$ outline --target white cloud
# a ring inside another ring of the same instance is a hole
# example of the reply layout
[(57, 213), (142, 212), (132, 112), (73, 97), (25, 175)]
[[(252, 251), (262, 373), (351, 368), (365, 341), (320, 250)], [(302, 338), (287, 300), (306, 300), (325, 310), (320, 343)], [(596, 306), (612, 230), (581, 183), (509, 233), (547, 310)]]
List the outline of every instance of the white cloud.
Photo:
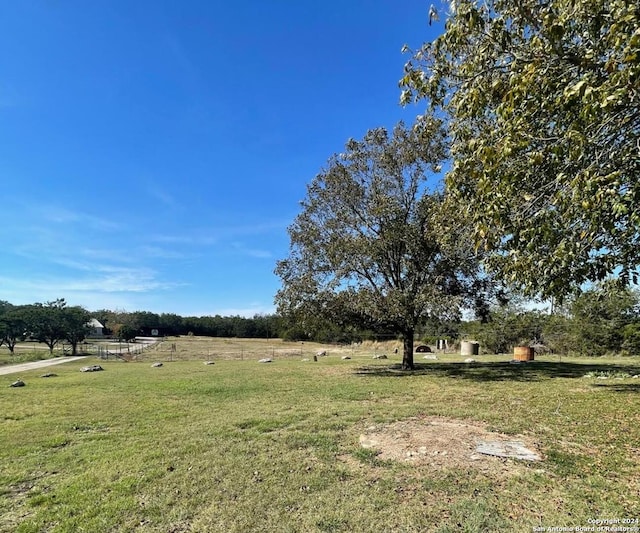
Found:
[(175, 198), (170, 194), (161, 189), (159, 185), (150, 184), (147, 188), (147, 194), (153, 199), (161, 203), (166, 207), (173, 208), (177, 208), (181, 207)]
[(245, 246), (242, 242), (233, 242), (232, 245), (235, 251), (243, 255), (256, 258), (263, 259), (268, 259), (273, 257), (273, 254), (269, 251), (262, 249), (253, 248)]
[(148, 241), (156, 243), (189, 246), (204, 247), (213, 245), (217, 243), (218, 239), (211, 235), (188, 233), (179, 235), (159, 234), (149, 236)]
[(95, 276), (85, 276), (81, 278), (58, 276), (43, 276), (32, 279), (26, 279), (4, 276), (0, 278), (0, 287), (4, 290), (15, 292), (36, 294), (41, 293), (60, 293), (85, 292), (89, 291), (99, 293), (118, 292), (135, 293), (169, 289), (185, 285), (181, 283), (162, 281), (156, 278), (156, 273), (148, 269), (133, 269), (101, 268)]
[[(147, 241), (152, 243), (167, 244), (178, 246), (209, 247), (216, 245), (225, 245), (236, 246), (237, 242), (229, 244), (229, 240), (240, 237), (260, 236), (269, 233), (275, 232), (282, 233), (286, 228), (289, 222), (279, 221), (265, 221), (260, 223), (250, 224), (228, 225), (213, 226), (208, 228), (186, 229), (180, 234), (156, 234), (147, 236)], [(245, 248), (248, 255), (265, 258), (272, 257), (272, 253), (265, 250)]]
[(61, 207), (54, 207), (45, 208), (39, 207), (33, 208), (33, 211), (40, 215), (44, 221), (59, 224), (74, 225), (78, 225), (85, 229), (104, 231), (113, 231), (122, 229), (122, 225), (114, 220), (85, 213), (75, 210), (71, 210)]
[(162, 259), (184, 259), (191, 256), (184, 253), (178, 251), (160, 247), (156, 246), (142, 246), (137, 248), (138, 253), (147, 258)]

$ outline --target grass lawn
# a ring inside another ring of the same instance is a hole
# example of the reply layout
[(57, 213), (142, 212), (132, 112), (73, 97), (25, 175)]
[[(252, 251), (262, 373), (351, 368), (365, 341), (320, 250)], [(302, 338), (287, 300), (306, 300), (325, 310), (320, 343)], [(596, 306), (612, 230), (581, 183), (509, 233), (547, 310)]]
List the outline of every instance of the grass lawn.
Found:
[(25, 343), (12, 354), (5, 346), (0, 346), (0, 366), (18, 364), (26, 362), (36, 361), (46, 359), (53, 357), (62, 356), (62, 350), (54, 350), (54, 354), (50, 354), (49, 349), (44, 345), (38, 345), (28, 346)]
[[(42, 370), (0, 377), (0, 532), (134, 531), (138, 532), (357, 531), (428, 531), (449, 532), (532, 531), (534, 527), (588, 527), (597, 519), (621, 520), (617, 525), (640, 526), (640, 377), (640, 359), (561, 359), (545, 357), (527, 365), (510, 365), (506, 357), (478, 357), (479, 363), (467, 365), (459, 355), (422, 363), (412, 374), (392, 368), (402, 360), (389, 346), (363, 346), (356, 349), (327, 348), (329, 356), (304, 362), (318, 346), (288, 345), (279, 341), (242, 341), (241, 358), (222, 350), (224, 340), (183, 337), (166, 341), (136, 362), (87, 360), (51, 367), (58, 376), (41, 379)], [(461, 421), (534, 443), (545, 459), (536, 463), (496, 458), (435, 466), (428, 460), (388, 460), (374, 450), (360, 447), (359, 438), (370, 427), (383, 428), (398, 421), (432, 418)], [(80, 367), (98, 362), (105, 371), (81, 374)], [(372, 360), (370, 355), (385, 348), (390, 360)], [(19, 377), (27, 383), (23, 388), (7, 387)], [(274, 363), (258, 364), (257, 358), (274, 356)], [(153, 361), (164, 361), (162, 368), (151, 368)]]

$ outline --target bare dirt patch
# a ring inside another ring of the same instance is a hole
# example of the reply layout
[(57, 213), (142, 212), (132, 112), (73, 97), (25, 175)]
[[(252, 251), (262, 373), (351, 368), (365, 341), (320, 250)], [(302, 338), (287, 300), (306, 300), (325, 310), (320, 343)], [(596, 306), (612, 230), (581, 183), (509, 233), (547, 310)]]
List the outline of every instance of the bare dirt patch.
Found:
[(540, 455), (532, 439), (521, 435), (508, 435), (488, 431), (484, 424), (439, 417), (410, 418), (393, 424), (368, 427), (360, 437), (360, 446), (378, 451), (377, 458), (383, 460), (402, 461), (417, 465), (424, 465), (436, 469), (463, 469), (472, 466), (478, 469), (487, 471), (514, 470), (528, 462), (482, 454), (475, 451), (478, 443), (484, 441), (492, 441), (504, 443), (520, 441), (530, 450)]

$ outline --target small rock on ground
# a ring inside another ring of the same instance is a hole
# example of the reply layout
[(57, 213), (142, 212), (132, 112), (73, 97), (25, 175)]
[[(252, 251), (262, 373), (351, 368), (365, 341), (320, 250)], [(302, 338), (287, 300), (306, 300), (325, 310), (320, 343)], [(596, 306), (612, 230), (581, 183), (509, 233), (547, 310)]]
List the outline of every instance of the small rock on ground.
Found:
[(18, 380), (14, 382), (9, 386), (12, 387), (23, 387), (26, 385), (24, 381), (20, 380)]
[(53, 377), (57, 377), (57, 374), (53, 373), (46, 373), (40, 376), (43, 378)]
[(83, 367), (79, 370), (82, 372), (92, 372), (101, 371), (105, 370), (99, 365), (93, 365), (89, 366)]
[(272, 359), (270, 358), (264, 358), (257, 361), (260, 363), (271, 363), (272, 361)]
[(156, 368), (162, 367), (163, 365), (163, 363), (161, 362), (156, 362), (151, 365), (151, 367)]

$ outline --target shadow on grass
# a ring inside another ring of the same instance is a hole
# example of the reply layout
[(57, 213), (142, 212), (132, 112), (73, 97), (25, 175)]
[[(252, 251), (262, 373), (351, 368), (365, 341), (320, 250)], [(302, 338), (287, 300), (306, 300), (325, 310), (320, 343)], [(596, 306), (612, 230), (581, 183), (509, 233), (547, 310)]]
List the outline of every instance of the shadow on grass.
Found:
[(599, 388), (604, 388), (605, 390), (617, 392), (631, 392), (640, 393), (640, 383), (631, 383), (633, 384), (625, 383), (597, 383), (593, 386)]
[[(400, 365), (391, 365), (387, 366), (373, 365), (360, 367), (355, 370), (355, 375), (362, 376), (408, 377), (419, 375), (464, 379), (480, 382), (512, 381), (529, 382), (541, 381), (554, 378), (582, 378), (589, 373), (596, 374), (616, 374), (635, 375), (640, 374), (640, 366), (609, 364), (534, 361), (527, 363), (514, 364), (509, 362), (441, 363), (417, 363), (413, 371), (401, 370)], [(614, 390), (616, 386), (621, 387), (620, 391), (640, 391), (640, 383), (627, 385), (626, 384), (601, 384), (610, 387)]]

